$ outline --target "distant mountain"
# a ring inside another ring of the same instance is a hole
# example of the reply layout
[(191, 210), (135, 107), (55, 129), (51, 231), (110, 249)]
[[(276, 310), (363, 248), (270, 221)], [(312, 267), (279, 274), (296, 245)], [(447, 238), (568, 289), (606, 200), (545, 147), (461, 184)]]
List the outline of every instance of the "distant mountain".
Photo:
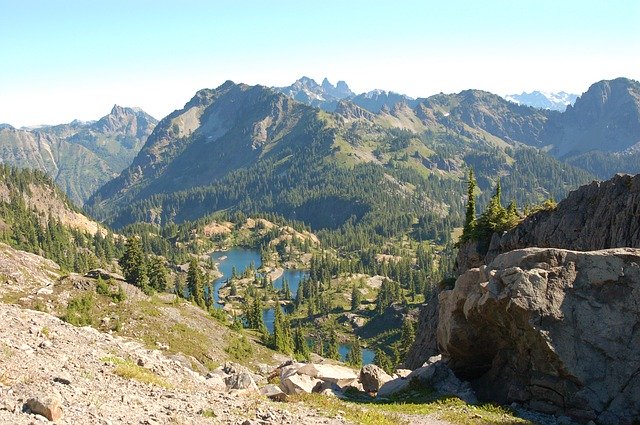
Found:
[(564, 112), (568, 105), (573, 105), (579, 95), (563, 92), (548, 92), (534, 91), (529, 93), (524, 92), (520, 94), (514, 94), (505, 96), (505, 99), (521, 105), (529, 106), (542, 109), (556, 110), (557, 111)]
[(374, 90), (372, 91), (351, 97), (350, 100), (357, 105), (371, 112), (377, 113), (384, 109), (390, 110), (399, 103), (405, 103), (414, 108), (419, 102), (405, 95), (381, 90)]
[(161, 120), (132, 164), (116, 178), (97, 191), (86, 204), (92, 213), (118, 227), (136, 221), (163, 223), (196, 219), (216, 211), (271, 212), (304, 222), (316, 230), (353, 231), (387, 237), (410, 231), (418, 232), (422, 238), (446, 241), (452, 225), (461, 219), (463, 212), (464, 177), (468, 166), (474, 166), (481, 190), (486, 191), (479, 201), (484, 203), (497, 176), (501, 176), (505, 199), (516, 198), (520, 204), (539, 202), (551, 196), (559, 198), (572, 188), (591, 179), (590, 175), (524, 145), (537, 143), (533, 135), (541, 133), (550, 112), (513, 104), (491, 93), (471, 91), (408, 102), (394, 103), (372, 112), (347, 99), (337, 100), (335, 112), (323, 112), (266, 87), (227, 82), (217, 88), (201, 90), (181, 109)]
[(334, 110), (339, 100), (351, 97), (355, 95), (344, 81), (338, 81), (335, 86), (330, 83), (327, 78), (324, 78), (321, 84), (310, 78), (306, 77), (302, 77), (289, 86), (285, 87), (278, 87), (274, 89), (300, 102), (326, 110), (330, 111)]
[(66, 124), (51, 126), (43, 126), (31, 129), (16, 129), (8, 125), (0, 126), (0, 158), (2, 162), (20, 167), (37, 169), (45, 172), (55, 180), (76, 204), (80, 205), (98, 188), (116, 176), (129, 165), (157, 123), (154, 118), (137, 108), (125, 108), (115, 105), (109, 114), (96, 121), (86, 122), (76, 121)]

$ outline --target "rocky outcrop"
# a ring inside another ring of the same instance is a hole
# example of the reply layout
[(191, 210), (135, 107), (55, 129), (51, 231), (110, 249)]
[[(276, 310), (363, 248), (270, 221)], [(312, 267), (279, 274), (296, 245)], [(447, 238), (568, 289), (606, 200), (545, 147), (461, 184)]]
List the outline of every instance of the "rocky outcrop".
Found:
[(412, 371), (407, 376), (394, 379), (389, 381), (382, 385), (377, 394), (377, 397), (385, 398), (410, 389), (414, 386), (418, 386), (432, 389), (438, 394), (442, 396), (455, 396), (463, 400), (468, 403), (477, 403), (476, 395), (467, 382), (460, 381), (442, 359), (441, 356), (433, 356), (427, 360), (423, 366)]
[[(539, 411), (568, 415), (583, 421), (594, 420), (602, 424), (629, 424), (640, 415), (640, 249), (622, 248), (589, 252), (580, 252), (557, 249), (528, 248), (499, 255), (487, 266), (471, 269), (458, 278), (453, 290), (443, 291), (440, 295), (438, 341), (449, 364), (459, 378), (471, 380), (480, 397), (503, 402), (517, 402)], [(638, 232), (624, 227), (620, 214), (612, 215), (611, 222), (601, 224), (609, 236), (606, 243), (637, 243)], [(573, 240), (583, 240), (587, 249), (597, 242), (586, 233), (580, 232)], [(557, 231), (571, 234), (571, 221), (557, 220)], [(609, 187), (611, 211), (620, 211), (615, 199), (615, 186)], [(635, 189), (639, 180), (621, 177), (614, 180), (621, 183), (630, 182)], [(578, 211), (574, 211), (587, 222), (591, 224), (591, 218)], [(637, 211), (638, 201), (635, 206), (629, 205), (628, 212)], [(587, 192), (598, 189), (594, 183)], [(542, 236), (536, 229), (532, 229), (535, 235)], [(571, 199), (563, 208), (576, 201)]]
[(435, 293), (430, 300), (429, 300), (421, 307), (417, 326), (418, 331), (416, 338), (407, 355), (404, 364), (407, 368), (414, 369), (420, 367), (428, 358), (439, 354), (439, 349), (437, 343), (437, 334), (439, 307), (438, 297)]
[(528, 217), (515, 228), (501, 235), (494, 235), (489, 246), (483, 249), (473, 242), (462, 245), (456, 262), (459, 275), (482, 264), (487, 264), (499, 254), (513, 250), (530, 247), (559, 248), (586, 251), (620, 247), (640, 247), (640, 175), (619, 174), (609, 180), (601, 182), (595, 181), (572, 192), (552, 210), (541, 211)]

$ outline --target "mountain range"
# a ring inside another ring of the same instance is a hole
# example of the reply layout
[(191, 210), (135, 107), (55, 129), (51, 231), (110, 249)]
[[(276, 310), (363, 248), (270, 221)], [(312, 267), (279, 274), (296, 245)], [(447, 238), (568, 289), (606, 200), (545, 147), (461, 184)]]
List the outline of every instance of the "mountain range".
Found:
[(521, 105), (530, 106), (541, 109), (558, 110), (556, 111), (564, 112), (569, 105), (573, 105), (579, 96), (575, 94), (567, 93), (563, 91), (559, 92), (550, 92), (534, 91), (529, 93), (523, 92), (520, 94), (514, 94), (505, 96), (505, 99)]
[[(161, 121), (129, 168), (98, 191), (86, 204), (93, 213), (117, 226), (140, 220), (161, 223), (194, 219), (215, 211), (233, 209), (249, 212), (268, 211), (304, 221), (315, 229), (339, 229), (350, 224), (379, 229), (379, 234), (393, 232), (385, 227), (408, 229), (413, 221), (434, 222), (446, 217), (455, 223), (462, 209), (463, 180), (468, 166), (476, 168), (481, 189), (487, 191), (501, 175), (506, 195), (522, 204), (563, 196), (567, 190), (592, 178), (588, 173), (562, 163), (526, 145), (541, 147), (540, 138), (554, 113), (511, 103), (492, 93), (470, 90), (453, 95), (437, 95), (427, 99), (395, 102), (389, 106), (359, 105), (353, 100), (337, 100), (334, 112), (317, 109), (267, 87), (238, 84), (228, 81), (216, 89), (201, 90), (184, 107)], [(391, 99), (388, 93), (378, 93), (384, 100)], [(516, 189), (528, 186), (525, 196)]]
[(596, 177), (604, 179), (618, 172), (640, 173), (640, 83), (625, 78), (596, 82), (563, 112), (523, 106), (486, 91), (471, 90), (416, 99), (381, 90), (355, 95), (343, 81), (333, 85), (326, 79), (320, 84), (309, 78), (302, 78), (290, 86), (278, 89), (227, 82), (215, 89), (202, 89), (183, 107), (158, 122), (140, 109), (116, 107), (99, 121), (18, 130), (8, 125), (0, 126), (0, 152), (3, 162), (45, 170), (79, 204), (84, 204), (96, 216), (118, 226), (140, 220), (158, 223), (195, 219), (219, 210), (268, 211), (306, 222), (316, 229), (341, 229), (356, 224), (378, 229), (380, 235), (408, 225), (404, 213), (423, 223), (433, 223), (445, 217), (453, 223), (460, 219), (464, 189), (463, 178), (469, 166), (475, 168), (481, 192), (479, 203), (486, 202), (498, 177), (502, 180), (504, 196), (522, 205), (564, 196), (568, 190)]
[(109, 114), (96, 121), (88, 122), (73, 121), (67, 124), (18, 129), (6, 124), (0, 126), (0, 157), (2, 162), (21, 167), (36, 169), (46, 172), (67, 193), (74, 203), (80, 205), (98, 188), (116, 176), (132, 162), (158, 121), (138, 108), (126, 108), (115, 105)]

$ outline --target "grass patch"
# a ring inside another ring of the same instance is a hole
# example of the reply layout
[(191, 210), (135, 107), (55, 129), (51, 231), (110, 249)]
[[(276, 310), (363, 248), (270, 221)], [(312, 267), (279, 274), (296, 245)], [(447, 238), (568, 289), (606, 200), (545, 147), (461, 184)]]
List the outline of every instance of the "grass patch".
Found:
[(224, 351), (235, 361), (240, 361), (245, 359), (249, 357), (253, 354), (253, 349), (251, 344), (247, 338), (244, 334), (239, 335), (233, 334), (229, 336), (228, 344)]
[(512, 411), (503, 407), (489, 404), (471, 405), (455, 397), (438, 398), (436, 393), (427, 388), (413, 388), (398, 394), (388, 399), (379, 400), (371, 397), (367, 394), (356, 391), (347, 392), (347, 400), (324, 397), (314, 394), (295, 397), (310, 406), (329, 412), (333, 416), (339, 414), (357, 424), (366, 425), (376, 423), (384, 424), (389, 423), (399, 424), (403, 422), (402, 415), (430, 415), (449, 422), (460, 425), (535, 425), (535, 423), (515, 416)]
[(200, 413), (203, 417), (210, 418), (216, 418), (217, 416), (213, 410), (211, 409), (202, 409)]
[(356, 403), (343, 401), (336, 398), (323, 396), (318, 394), (313, 393), (311, 394), (302, 394), (291, 397), (291, 401), (299, 401), (320, 411), (324, 415), (331, 417), (341, 416), (347, 420), (359, 425), (398, 425), (408, 423), (398, 416), (392, 413), (377, 411), (362, 407)]
[(102, 357), (101, 361), (115, 365), (114, 373), (117, 375), (126, 379), (132, 379), (141, 382), (166, 388), (172, 388), (172, 386), (161, 377), (150, 371), (136, 364), (129, 360), (125, 360), (121, 358), (113, 356)]

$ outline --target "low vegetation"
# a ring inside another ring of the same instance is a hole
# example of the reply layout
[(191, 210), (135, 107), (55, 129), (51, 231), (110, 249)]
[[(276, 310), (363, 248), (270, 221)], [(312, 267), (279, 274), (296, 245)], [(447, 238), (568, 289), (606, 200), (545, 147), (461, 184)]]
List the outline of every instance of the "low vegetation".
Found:
[(134, 363), (130, 360), (122, 359), (118, 357), (109, 356), (100, 359), (105, 362), (115, 366), (114, 373), (117, 375), (126, 379), (132, 379), (141, 382), (166, 388), (170, 388), (173, 386), (158, 375), (145, 368)]

